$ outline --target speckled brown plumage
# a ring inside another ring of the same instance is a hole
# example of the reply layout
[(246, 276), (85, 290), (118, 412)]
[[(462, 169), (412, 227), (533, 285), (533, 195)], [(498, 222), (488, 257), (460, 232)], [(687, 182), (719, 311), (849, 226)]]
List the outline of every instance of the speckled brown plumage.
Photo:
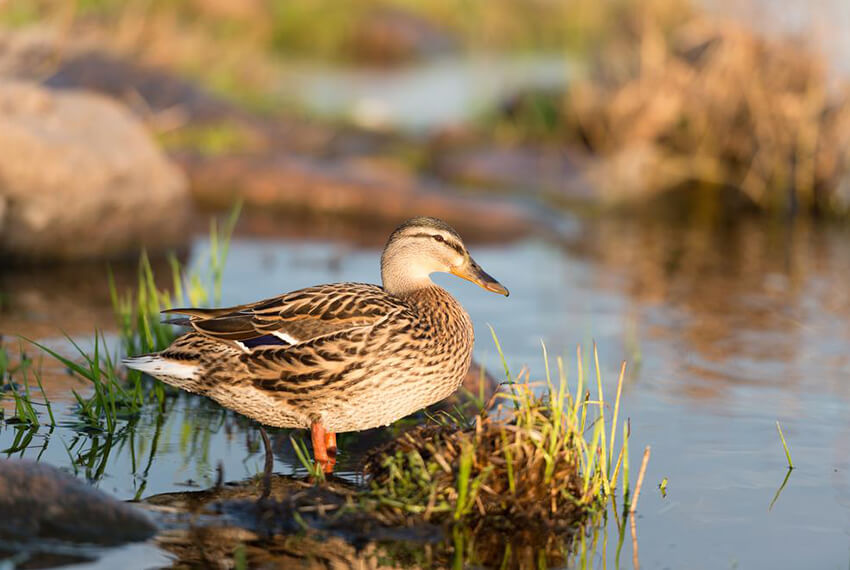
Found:
[[(339, 432), (361, 430), (384, 425), (446, 397), (455, 391), (469, 368), (474, 331), (468, 315), (449, 293), (436, 285), (415, 292), (405, 298), (391, 296), (375, 285), (340, 283), (296, 291), (280, 298), (273, 311), (270, 302), (209, 318), (196, 318), (190, 322), (197, 332), (184, 334), (159, 356), (185, 364), (197, 364), (204, 373), (190, 379), (161, 377), (164, 381), (193, 392), (203, 394), (268, 426), (307, 428), (319, 418), (328, 431)], [(276, 329), (302, 341), (294, 345), (262, 346), (246, 351), (231, 341), (233, 333), (219, 337), (209, 329), (230, 329), (229, 320), (260, 327), (263, 335), (272, 330), (268, 323), (270, 313), (280, 314)], [(341, 299), (349, 301), (340, 305), (339, 318), (331, 319), (316, 309), (329, 306)], [(311, 338), (298, 336), (306, 331), (322, 331)], [(296, 306), (287, 301), (294, 297), (300, 301)]]
[(223, 309), (176, 309), (167, 312), (188, 315), (176, 321), (192, 328), (161, 353), (126, 359), (127, 366), (140, 369), (174, 386), (210, 397), (223, 405), (271, 427), (308, 428), (318, 424), (331, 433), (362, 430), (385, 425), (448, 396), (458, 388), (469, 367), (474, 338), (470, 317), (450, 294), (427, 278), (432, 271), (449, 271), (494, 292), (508, 292), (474, 262), (454, 230), (434, 218), (414, 218), (394, 231), (382, 255), (382, 286), (357, 283), (337, 283), (306, 288), (261, 302)]

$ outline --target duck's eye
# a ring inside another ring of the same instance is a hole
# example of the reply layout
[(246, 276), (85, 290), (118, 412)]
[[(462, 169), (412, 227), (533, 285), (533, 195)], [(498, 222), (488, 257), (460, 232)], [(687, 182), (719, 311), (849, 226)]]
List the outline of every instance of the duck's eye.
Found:
[(433, 237), (436, 241), (441, 242), (441, 243), (445, 241), (444, 238), (440, 235), (433, 235)]

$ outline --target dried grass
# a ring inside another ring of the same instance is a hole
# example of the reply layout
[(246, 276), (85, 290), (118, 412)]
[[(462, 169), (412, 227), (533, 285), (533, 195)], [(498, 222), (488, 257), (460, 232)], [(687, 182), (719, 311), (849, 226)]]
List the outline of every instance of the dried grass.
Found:
[(800, 41), (768, 39), (729, 22), (713, 20), (705, 16), (691, 15), (669, 29), (669, 17), (660, 23), (653, 11), (662, 1), (632, 13), (621, 40), (599, 56), (589, 77), (572, 85), (566, 100), (565, 118), (568, 132), (572, 132), (592, 151), (606, 157), (607, 176), (601, 178), (612, 193), (640, 195), (688, 184), (737, 189), (758, 207), (766, 210), (824, 212), (847, 211), (850, 202), (841, 195), (850, 163), (850, 91), (832, 86), (824, 60)]

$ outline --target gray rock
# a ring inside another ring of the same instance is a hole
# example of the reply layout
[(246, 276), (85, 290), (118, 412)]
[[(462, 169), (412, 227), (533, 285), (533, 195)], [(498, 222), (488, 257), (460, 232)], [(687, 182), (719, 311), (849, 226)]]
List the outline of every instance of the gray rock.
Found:
[(156, 527), (146, 513), (130, 504), (119, 501), (51, 466), (24, 460), (0, 460), (0, 540), (25, 540), (48, 539), (109, 545), (144, 540), (155, 534)]
[(141, 124), (120, 104), (99, 95), (73, 90), (54, 92), (32, 83), (0, 80), (0, 204), (0, 255), (29, 261), (43, 259), (73, 259), (121, 255), (136, 250), (142, 245), (155, 249), (173, 245), (185, 238), (184, 225), (190, 205), (185, 176), (167, 160)]

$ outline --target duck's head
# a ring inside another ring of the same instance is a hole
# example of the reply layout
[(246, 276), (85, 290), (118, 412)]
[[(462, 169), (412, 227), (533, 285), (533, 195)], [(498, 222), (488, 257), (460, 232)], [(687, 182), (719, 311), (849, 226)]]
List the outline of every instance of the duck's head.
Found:
[(431, 285), (430, 274), (436, 272), (448, 272), (477, 284), (486, 290), (508, 296), (508, 290), (481, 268), (471, 257), (458, 233), (450, 226), (441, 220), (430, 217), (415, 217), (403, 223), (391, 234), (382, 254), (381, 263), (382, 280), (385, 290), (392, 294), (402, 294), (414, 291)]

